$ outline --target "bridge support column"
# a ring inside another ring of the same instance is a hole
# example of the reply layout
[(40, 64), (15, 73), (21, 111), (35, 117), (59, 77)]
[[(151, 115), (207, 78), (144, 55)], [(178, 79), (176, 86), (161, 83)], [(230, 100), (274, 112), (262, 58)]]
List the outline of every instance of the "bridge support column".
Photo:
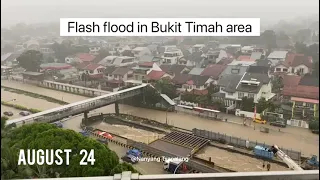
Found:
[(84, 113), (84, 118), (82, 120), (82, 124), (87, 125), (88, 123), (88, 113), (90, 112), (86, 111)]
[(115, 113), (118, 117), (119, 113), (119, 105), (118, 101), (116, 102), (115, 103)]

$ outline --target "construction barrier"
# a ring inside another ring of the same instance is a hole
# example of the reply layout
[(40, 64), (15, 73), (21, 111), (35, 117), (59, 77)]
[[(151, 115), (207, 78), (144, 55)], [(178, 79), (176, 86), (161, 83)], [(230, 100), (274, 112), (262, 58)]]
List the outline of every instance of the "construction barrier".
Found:
[[(82, 129), (87, 132), (89, 133), (93, 136), (98, 138), (102, 138), (108, 140), (108, 142), (110, 142), (126, 148), (129, 149), (139, 149), (142, 153), (145, 156), (154, 158), (158, 158), (162, 159), (162, 157), (179, 157), (177, 156), (157, 149), (149, 146), (146, 144), (138, 142), (133, 141), (128, 139), (126, 144), (108, 138), (104, 136), (102, 136), (95, 132), (87, 129), (86, 127), (82, 125)], [(192, 160), (188, 160), (190, 161), (185, 164), (190, 167), (194, 170), (195, 173), (199, 172), (206, 173), (216, 173), (220, 172), (208, 166)]]

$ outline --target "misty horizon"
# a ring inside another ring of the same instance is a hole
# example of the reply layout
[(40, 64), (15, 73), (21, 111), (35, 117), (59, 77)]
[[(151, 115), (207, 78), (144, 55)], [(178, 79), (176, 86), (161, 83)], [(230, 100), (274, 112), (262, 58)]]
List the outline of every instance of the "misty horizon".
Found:
[(261, 25), (266, 25), (277, 22), (280, 20), (289, 20), (298, 17), (305, 17), (319, 15), (319, 1), (315, 0), (304, 1), (300, 0), (291, 1), (287, 0), (278, 0), (260, 1), (257, 4), (257, 0), (241, 0), (241, 2), (236, 0), (226, 0), (217, 2), (210, 0), (176, 0), (172, 1), (166, 0), (117, 0), (117, 2), (101, 0), (94, 0), (90, 1), (84, 0), (57, 0), (53, 1), (29, 0), (1, 0), (1, 27), (7, 27), (22, 22), (27, 24), (59, 22), (59, 18), (69, 18), (73, 17), (83, 18), (87, 17), (96, 18), (124, 18), (128, 17), (147, 18), (167, 18), (171, 17), (174, 18), (193, 17), (200, 18), (204, 17), (217, 18), (221, 18), (228, 17), (233, 18), (237, 17), (242, 18), (261, 18)]

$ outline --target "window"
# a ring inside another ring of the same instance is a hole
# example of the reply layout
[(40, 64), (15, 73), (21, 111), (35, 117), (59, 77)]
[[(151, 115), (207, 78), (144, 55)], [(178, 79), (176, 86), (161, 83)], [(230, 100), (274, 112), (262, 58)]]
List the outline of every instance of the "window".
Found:
[(242, 92), (238, 92), (238, 98), (240, 99), (244, 97), (244, 93)]
[(139, 76), (137, 75), (134, 76), (136, 81), (137, 80), (139, 79)]
[(200, 86), (198, 85), (195, 87), (198, 89), (200, 89)]
[(250, 93), (248, 94), (248, 98), (254, 98), (254, 94)]
[(95, 71), (91, 70), (90, 69), (90, 73), (93, 73)]
[(283, 72), (287, 72), (288, 70), (289, 69), (283, 68)]
[(228, 96), (232, 96), (234, 94), (232, 93), (228, 93)]
[(276, 68), (276, 72), (280, 72), (281, 70), (281, 68)]
[(224, 91), (225, 89), (225, 87), (220, 87), (220, 91)]

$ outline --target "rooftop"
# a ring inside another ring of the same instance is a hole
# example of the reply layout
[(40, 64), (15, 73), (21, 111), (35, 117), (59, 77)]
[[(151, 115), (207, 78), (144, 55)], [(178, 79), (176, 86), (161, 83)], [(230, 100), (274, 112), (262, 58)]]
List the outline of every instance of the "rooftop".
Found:
[(286, 56), (288, 52), (289, 51), (274, 51), (270, 53), (268, 57), (268, 59), (282, 59), (286, 58)]
[(207, 76), (211, 77), (216, 80), (219, 79), (220, 74), (222, 73), (227, 66), (223, 65), (215, 64), (211, 65), (210, 65), (206, 68), (204, 70), (201, 74), (203, 76)]
[(163, 75), (166, 73), (162, 71), (158, 71), (152, 70), (148, 75), (147, 73), (147, 78), (151, 80), (160, 80), (163, 76)]

